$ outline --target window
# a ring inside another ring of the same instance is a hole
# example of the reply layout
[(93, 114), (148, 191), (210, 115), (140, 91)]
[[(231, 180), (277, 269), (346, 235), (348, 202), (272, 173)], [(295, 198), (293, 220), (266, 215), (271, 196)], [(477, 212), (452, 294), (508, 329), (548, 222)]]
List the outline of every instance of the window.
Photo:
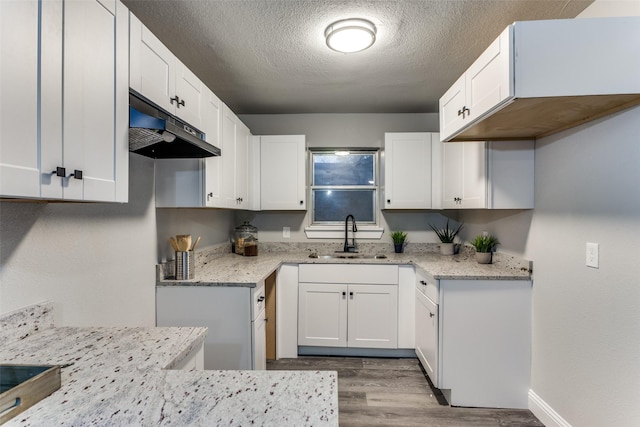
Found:
[(377, 220), (376, 210), (377, 192), (376, 172), (377, 166), (377, 151), (352, 151), (337, 155), (335, 151), (311, 151), (312, 172), (311, 183), (312, 225), (322, 225), (343, 224), (348, 214), (354, 215), (358, 224), (376, 224)]

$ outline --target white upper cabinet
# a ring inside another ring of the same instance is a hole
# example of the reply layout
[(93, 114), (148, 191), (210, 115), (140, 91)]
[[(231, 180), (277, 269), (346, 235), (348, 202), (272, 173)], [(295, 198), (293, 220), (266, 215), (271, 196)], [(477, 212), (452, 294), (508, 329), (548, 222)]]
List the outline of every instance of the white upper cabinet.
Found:
[(385, 133), (383, 177), (384, 196), (383, 205), (385, 209), (432, 209), (432, 164), (433, 160), (432, 149), (432, 139), (439, 140), (438, 134), (428, 133)]
[(534, 141), (507, 141), (471, 142), (442, 144), (442, 208), (447, 209), (472, 209), (477, 208), (500, 209), (532, 209), (534, 205)]
[(206, 87), (187, 67), (182, 64), (168, 48), (134, 15), (130, 14), (131, 33), (130, 31), (130, 87), (162, 108), (179, 117), (189, 124), (200, 129), (202, 125), (202, 115), (203, 99)]
[(629, 42), (640, 38), (640, 17), (618, 17), (612, 18), (549, 20), (517, 22), (506, 28), (501, 34), (440, 99), (440, 133), (443, 141), (493, 140), (511, 140), (540, 138), (640, 103), (640, 62), (636, 60), (640, 53), (638, 44)]
[(260, 158), (260, 210), (306, 210), (306, 151), (304, 135), (282, 135), (278, 136), (259, 136)]
[[(1, 194), (7, 196), (73, 200), (126, 202), (128, 197), (128, 10), (118, 1), (42, 1), (39, 17), (37, 1), (2, 2), (2, 100), (3, 104), (2, 149), (3, 160)], [(5, 30), (11, 30), (12, 22), (19, 22), (25, 37), (19, 41), (26, 44), (24, 58), (12, 59), (12, 48), (5, 46), (8, 39)], [(40, 39), (34, 47), (32, 31), (38, 34), (38, 25), (33, 26), (34, 9), (40, 24)], [(3, 103), (15, 101), (12, 109), (24, 116), (14, 118)], [(12, 85), (24, 92), (19, 102), (14, 97)], [(34, 52), (40, 55), (40, 71), (37, 63), (33, 63)], [(18, 120), (5, 128), (6, 118)], [(21, 135), (12, 135), (18, 124), (21, 128)], [(33, 105), (40, 101), (40, 118)], [(39, 175), (37, 185), (33, 179), (36, 169)], [(25, 18), (25, 26), (18, 17)], [(28, 83), (29, 88), (20, 86)]]
[(510, 43), (511, 39), (512, 27), (508, 27), (502, 33), (440, 99), (440, 130), (443, 140), (446, 140), (459, 129), (464, 127), (497, 106), (512, 95), (513, 91), (510, 69), (512, 51)]
[(203, 108), (208, 118), (203, 122), (207, 140), (221, 147), (221, 156), (201, 159), (156, 159), (156, 207), (204, 207), (252, 210), (251, 199), (251, 180), (253, 171), (250, 166), (252, 136), (249, 129), (243, 124), (233, 112), (211, 92), (205, 96), (208, 101)]

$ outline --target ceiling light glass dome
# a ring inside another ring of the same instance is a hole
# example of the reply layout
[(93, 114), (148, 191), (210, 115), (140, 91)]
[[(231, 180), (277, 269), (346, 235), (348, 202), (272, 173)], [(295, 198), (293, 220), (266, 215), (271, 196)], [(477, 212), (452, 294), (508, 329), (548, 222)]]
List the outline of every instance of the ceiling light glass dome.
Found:
[(336, 51), (346, 53), (352, 53), (361, 51), (366, 49), (373, 45), (376, 39), (376, 28), (374, 24), (367, 20), (354, 18), (355, 19), (348, 19), (335, 22), (328, 26), (325, 31), (326, 42), (328, 47)]

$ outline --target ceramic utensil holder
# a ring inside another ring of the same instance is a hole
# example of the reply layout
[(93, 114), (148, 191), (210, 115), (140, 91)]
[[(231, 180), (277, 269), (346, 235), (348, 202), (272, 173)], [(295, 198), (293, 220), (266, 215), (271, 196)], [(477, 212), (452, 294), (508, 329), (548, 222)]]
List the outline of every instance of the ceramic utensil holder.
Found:
[(189, 280), (194, 278), (195, 265), (194, 258), (194, 251), (176, 251), (175, 264), (175, 272), (176, 280)]

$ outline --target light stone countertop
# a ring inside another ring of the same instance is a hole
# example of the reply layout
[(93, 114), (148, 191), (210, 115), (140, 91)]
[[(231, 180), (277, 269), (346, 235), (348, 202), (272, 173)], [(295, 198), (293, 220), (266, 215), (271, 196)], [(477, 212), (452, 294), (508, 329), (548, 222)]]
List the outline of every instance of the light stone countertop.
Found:
[[(221, 425), (338, 426), (337, 376), (335, 372), (243, 371), (187, 371), (169, 370), (203, 342), (207, 328), (52, 327), (29, 334), (19, 339), (4, 343), (0, 349), (0, 363), (52, 365), (73, 364), (62, 369), (60, 389), (5, 424), (11, 426), (92, 425), (129, 426), (189, 425), (199, 426)], [(20, 318), (13, 313), (7, 319)]]
[[(371, 264), (414, 265), (436, 280), (531, 280), (531, 263), (523, 259), (495, 252), (493, 263), (486, 265), (476, 263), (473, 252), (466, 251), (452, 256), (444, 256), (436, 252), (423, 251), (419, 252), (397, 254), (392, 252), (383, 252), (387, 259), (371, 259), (309, 258), (309, 251), (298, 250), (293, 252), (289, 251), (263, 251), (256, 257), (246, 257), (230, 253), (222, 254), (214, 252), (196, 254), (195, 279), (178, 281), (159, 277), (157, 286), (238, 286), (253, 287), (268, 276), (282, 264)], [(318, 252), (319, 255), (330, 254), (330, 251)], [(371, 256), (381, 252), (370, 252)]]

